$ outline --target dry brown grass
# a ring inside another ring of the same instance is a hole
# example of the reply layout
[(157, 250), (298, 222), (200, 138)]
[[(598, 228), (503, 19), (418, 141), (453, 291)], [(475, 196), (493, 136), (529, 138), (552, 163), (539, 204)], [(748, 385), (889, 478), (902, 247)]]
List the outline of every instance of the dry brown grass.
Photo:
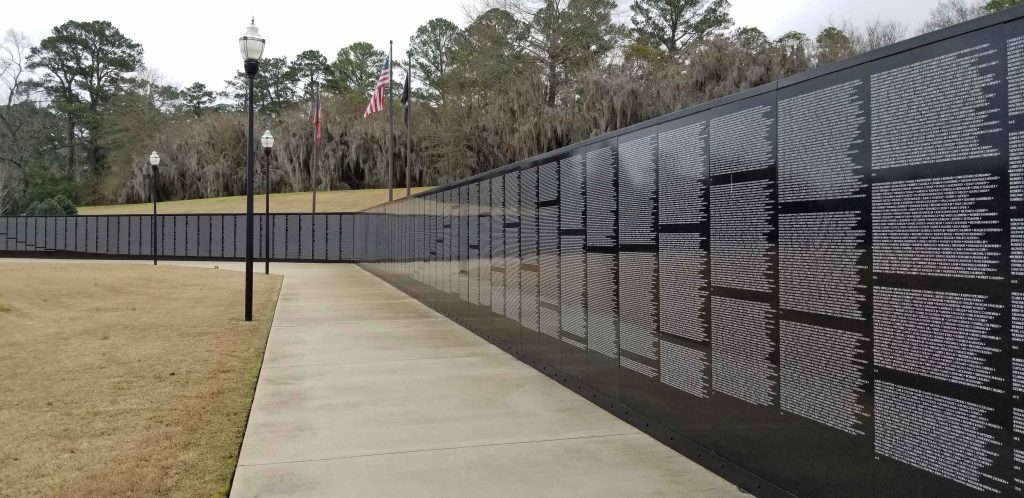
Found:
[(256, 274), (254, 322), (242, 321), (242, 274), (223, 270), (120, 264), (28, 263), (0, 263), (0, 306), (9, 310), (0, 314), (0, 496), (212, 496), (226, 494), (233, 471), (282, 278)]
[[(349, 212), (360, 211), (387, 201), (387, 189), (362, 189), (352, 190), (317, 192), (317, 212)], [(245, 213), (245, 196), (233, 196), (217, 198), (162, 202), (158, 203), (158, 212), (164, 214)], [(271, 212), (310, 212), (312, 205), (310, 192), (297, 192), (299, 193), (271, 194)], [(152, 203), (103, 206), (84, 206), (79, 208), (79, 215), (152, 214)], [(254, 199), (254, 212), (262, 214), (265, 202), (264, 196), (258, 194)], [(394, 189), (394, 199), (400, 199), (405, 197), (405, 189)], [(433, 187), (418, 187), (411, 190), (415, 194)]]

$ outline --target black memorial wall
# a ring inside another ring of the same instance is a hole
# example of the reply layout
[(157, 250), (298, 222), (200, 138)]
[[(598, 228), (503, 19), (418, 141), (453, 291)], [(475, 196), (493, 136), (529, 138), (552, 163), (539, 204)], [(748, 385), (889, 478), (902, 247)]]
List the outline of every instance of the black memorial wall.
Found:
[(835, 496), (933, 496), (1024, 495), (1024, 85), (1024, 9), (1014, 9), (648, 122), (368, 211), (367, 269), (758, 495)]
[[(22, 216), (0, 217), (0, 255), (72, 257), (151, 258), (154, 250), (159, 258), (232, 260), (245, 258), (245, 216), (232, 214), (157, 215), (156, 244), (152, 242), (152, 215), (70, 216)], [(268, 218), (260, 214), (254, 217), (254, 258), (264, 259), (265, 237), (270, 236), (270, 256), (273, 261), (295, 261), (350, 262), (356, 260), (358, 251), (365, 251), (365, 246), (357, 245), (356, 230), (362, 228), (365, 215), (358, 213), (328, 213), (324, 214), (273, 214)]]

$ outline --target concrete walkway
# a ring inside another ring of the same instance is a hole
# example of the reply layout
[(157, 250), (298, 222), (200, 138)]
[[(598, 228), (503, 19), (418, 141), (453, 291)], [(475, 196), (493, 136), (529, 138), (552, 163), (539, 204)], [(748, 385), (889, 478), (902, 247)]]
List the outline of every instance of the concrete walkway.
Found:
[(232, 489), (232, 497), (267, 496), (473, 496), (744, 496), (736, 487), (650, 438), (452, 322), (353, 265), (278, 264), (271, 269), (286, 274)]

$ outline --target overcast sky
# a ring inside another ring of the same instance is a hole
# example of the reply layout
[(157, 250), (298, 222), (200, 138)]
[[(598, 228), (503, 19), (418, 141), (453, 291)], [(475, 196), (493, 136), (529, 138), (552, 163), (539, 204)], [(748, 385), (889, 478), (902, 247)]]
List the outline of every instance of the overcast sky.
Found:
[[(109, 20), (130, 38), (144, 45), (146, 64), (166, 77), (166, 82), (182, 85), (200, 81), (215, 89), (223, 89), (225, 81), (242, 65), (236, 41), (252, 16), (267, 42), (265, 56), (293, 56), (305, 49), (318, 49), (332, 60), (339, 49), (355, 41), (367, 41), (386, 51), (389, 39), (395, 40), (395, 58), (404, 58), (409, 38), (418, 26), (435, 17), (444, 17), (461, 26), (465, 25), (467, 0), (383, 0), (363, 1), (341, 0), (324, 1), (314, 0), (273, 1), (261, 0), (184, 0), (157, 2), (150, 0), (11, 0), (0, 9), (0, 32), (11, 28), (26, 33), (34, 43), (47, 36), (52, 27), (69, 20)], [(833, 21), (848, 20), (858, 24), (880, 18), (905, 22), (913, 32), (939, 0), (732, 0), (732, 14), (738, 26), (755, 25), (773, 36), (796, 29), (811, 34)], [(621, 17), (628, 19), (628, 0), (619, 0)]]

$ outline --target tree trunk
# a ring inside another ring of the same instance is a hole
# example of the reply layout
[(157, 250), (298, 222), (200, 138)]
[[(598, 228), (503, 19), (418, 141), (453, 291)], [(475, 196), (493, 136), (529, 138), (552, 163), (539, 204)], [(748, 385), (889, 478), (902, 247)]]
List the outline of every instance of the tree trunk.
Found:
[(66, 174), (67, 177), (73, 177), (76, 165), (75, 156), (75, 123), (73, 119), (68, 119), (68, 164)]
[(552, 108), (554, 108), (556, 103), (557, 87), (557, 66), (553, 63), (548, 63), (548, 80), (547, 101), (547, 105)]
[(91, 140), (87, 144), (88, 165), (94, 172), (98, 172), (102, 162), (101, 151), (99, 147)]

